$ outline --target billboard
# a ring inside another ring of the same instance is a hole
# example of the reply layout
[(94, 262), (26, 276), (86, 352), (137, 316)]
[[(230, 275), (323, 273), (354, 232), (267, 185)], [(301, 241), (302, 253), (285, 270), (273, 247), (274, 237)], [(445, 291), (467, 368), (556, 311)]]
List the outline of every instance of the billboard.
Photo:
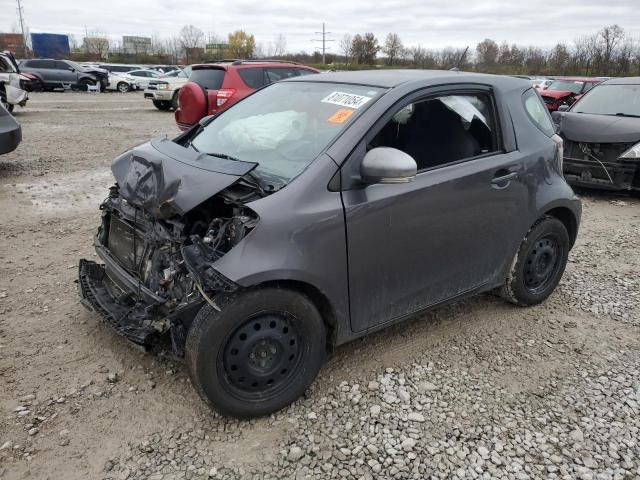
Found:
[(45, 33), (32, 33), (31, 36), (32, 49), (34, 58), (57, 58), (68, 57), (70, 54), (69, 40), (68, 35)]

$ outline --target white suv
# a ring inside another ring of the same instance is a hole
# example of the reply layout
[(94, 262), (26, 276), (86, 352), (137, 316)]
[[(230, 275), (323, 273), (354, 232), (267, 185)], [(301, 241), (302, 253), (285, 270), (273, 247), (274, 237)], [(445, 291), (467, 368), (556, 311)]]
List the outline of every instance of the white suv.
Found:
[(189, 77), (191, 73), (191, 67), (189, 66), (178, 72), (170, 72), (168, 76), (163, 76), (156, 80), (152, 80), (144, 93), (144, 98), (152, 99), (154, 106), (160, 110), (176, 110), (178, 106), (178, 93), (181, 87), (188, 82)]
[(10, 52), (2, 52), (0, 55), (0, 102), (9, 112), (13, 111), (15, 105), (25, 106), (28, 99), (27, 92), (21, 86), (21, 76), (16, 62), (13, 56)]

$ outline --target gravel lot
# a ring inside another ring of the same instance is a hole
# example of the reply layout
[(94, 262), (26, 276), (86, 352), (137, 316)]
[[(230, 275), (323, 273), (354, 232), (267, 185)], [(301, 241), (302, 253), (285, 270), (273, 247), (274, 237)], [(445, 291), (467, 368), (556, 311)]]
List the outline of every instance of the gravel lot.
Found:
[(560, 289), (543, 305), (528, 309), (516, 308), (488, 295), (447, 306), (339, 349), (303, 399), (270, 418), (242, 422), (222, 418), (208, 410), (192, 389), (183, 366), (168, 355), (146, 355), (115, 334), (79, 305), (74, 281), (78, 257), (92, 258), (91, 237), (99, 221), (98, 205), (111, 181), (108, 168), (114, 155), (157, 134), (177, 134), (172, 114), (155, 110), (139, 93), (113, 94), (50, 93), (33, 95), (27, 108), (17, 110), (16, 118), (23, 124), (23, 143), (16, 152), (0, 158), (0, 479), (49, 479), (364, 478), (504, 478), (620, 479), (640, 476), (640, 200), (631, 198), (583, 192), (584, 211), (582, 229)]

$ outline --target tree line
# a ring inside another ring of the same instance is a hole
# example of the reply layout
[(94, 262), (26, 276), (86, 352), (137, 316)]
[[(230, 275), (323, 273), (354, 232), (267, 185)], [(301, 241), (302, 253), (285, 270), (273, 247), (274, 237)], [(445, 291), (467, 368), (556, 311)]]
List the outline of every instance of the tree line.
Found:
[[(419, 45), (405, 46), (398, 33), (389, 33), (382, 42), (371, 32), (344, 35), (337, 45), (339, 51), (326, 54), (326, 62), (337, 69), (388, 68), (450, 69), (456, 67), (463, 70), (500, 74), (618, 76), (640, 75), (640, 43), (616, 24), (603, 28), (594, 34), (577, 37), (571, 44), (559, 43), (549, 50), (534, 45), (524, 46), (503, 42), (499, 44), (494, 39), (484, 39), (476, 45), (467, 48), (455, 47), (432, 49)], [(253, 34), (240, 30), (230, 33), (225, 37), (206, 36), (202, 30), (192, 25), (181, 28), (179, 35), (164, 39), (152, 37), (150, 48), (143, 52), (124, 53), (118, 44), (100, 42), (100, 56), (114, 62), (125, 61), (136, 63), (191, 63), (216, 60), (224, 58), (271, 58), (289, 60), (310, 64), (319, 64), (322, 60), (319, 52), (309, 53), (305, 51), (294, 53), (287, 50), (286, 36), (279, 34), (273, 42), (257, 43)], [(221, 45), (225, 48), (205, 49), (207, 44)], [(76, 48), (76, 55), (83, 56), (82, 48)], [(93, 35), (94, 42), (98, 35)]]

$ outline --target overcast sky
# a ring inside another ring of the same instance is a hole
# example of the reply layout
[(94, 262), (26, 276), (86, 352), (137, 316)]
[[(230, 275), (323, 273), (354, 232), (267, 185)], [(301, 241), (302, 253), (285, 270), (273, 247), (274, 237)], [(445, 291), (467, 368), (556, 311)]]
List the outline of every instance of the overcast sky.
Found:
[[(321, 38), (313, 33), (322, 29), (321, 22), (325, 21), (333, 39), (332, 52), (339, 50), (338, 41), (346, 33), (373, 32), (382, 41), (388, 32), (397, 32), (406, 46), (419, 44), (429, 48), (448, 46), (474, 46), (484, 38), (524, 45), (534, 44), (543, 47), (549, 47), (560, 41), (571, 43), (576, 36), (593, 33), (606, 25), (617, 23), (640, 41), (640, 0), (494, 0), (388, 0), (383, 2), (367, 0), (324, 0), (320, 1), (262, 0), (207, 1), (203, 0), (117, 0), (81, 2), (77, 0), (22, 0), (26, 24), (31, 32), (63, 33), (74, 34), (80, 42), (86, 27), (89, 32), (100, 31), (115, 39), (123, 35), (164, 36), (176, 35), (183, 25), (194, 24), (207, 34), (214, 33), (224, 38), (229, 31), (241, 29), (254, 34), (257, 42), (266, 45), (280, 33), (285, 34), (288, 51), (313, 50), (312, 38)], [(3, 6), (0, 10), (0, 31), (11, 31), (18, 26), (15, 0), (0, 0)]]

